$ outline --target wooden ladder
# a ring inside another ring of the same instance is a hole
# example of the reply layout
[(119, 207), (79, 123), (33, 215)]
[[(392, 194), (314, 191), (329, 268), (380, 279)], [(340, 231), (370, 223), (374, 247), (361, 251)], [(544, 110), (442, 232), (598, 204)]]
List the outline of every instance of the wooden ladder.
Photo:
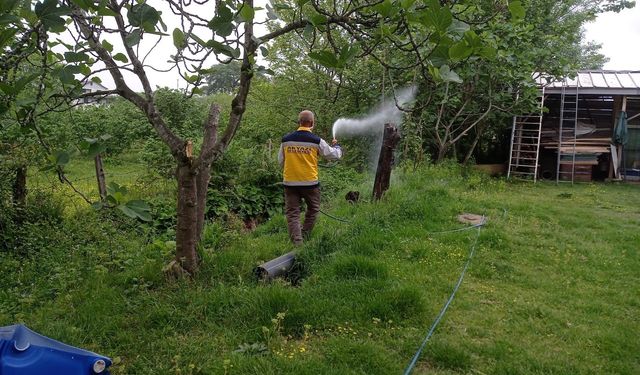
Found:
[(507, 178), (519, 178), (537, 181), (539, 153), (543, 114), (545, 90), (543, 86), (541, 93), (538, 113), (524, 116), (514, 116), (513, 120), (511, 140), (510, 156), (508, 172)]
[(565, 182), (569, 182), (573, 184), (576, 172), (576, 150), (579, 101), (578, 85), (577, 81), (575, 87), (568, 87), (566, 77), (563, 82), (561, 98), (560, 119), (558, 134), (558, 147), (557, 158), (556, 183)]

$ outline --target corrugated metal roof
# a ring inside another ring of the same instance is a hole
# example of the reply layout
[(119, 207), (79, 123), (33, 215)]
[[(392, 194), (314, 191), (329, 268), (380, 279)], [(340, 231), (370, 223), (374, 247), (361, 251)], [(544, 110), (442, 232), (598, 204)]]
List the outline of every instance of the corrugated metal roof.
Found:
[(546, 79), (542, 77), (538, 78), (538, 83), (545, 87), (545, 91), (551, 93), (558, 91), (564, 86), (568, 88), (574, 88), (577, 86), (581, 92), (586, 93), (636, 94), (640, 93), (640, 71), (623, 71), (601, 70), (586, 70), (584, 71), (578, 71), (575, 77), (567, 77), (563, 80), (547, 83)]

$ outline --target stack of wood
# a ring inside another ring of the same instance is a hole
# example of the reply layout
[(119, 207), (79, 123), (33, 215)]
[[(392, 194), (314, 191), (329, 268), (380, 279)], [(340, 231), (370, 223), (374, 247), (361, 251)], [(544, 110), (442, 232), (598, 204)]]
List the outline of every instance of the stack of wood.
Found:
[[(560, 151), (564, 154), (576, 154), (576, 164), (579, 165), (598, 165), (597, 156), (604, 153), (610, 153), (611, 138), (605, 137), (598, 137), (580, 138), (578, 137), (575, 141), (575, 146), (574, 143), (574, 139), (564, 139), (560, 147)], [(558, 150), (559, 147), (557, 139), (555, 140), (547, 140), (541, 143), (542, 146), (548, 149)]]
[(573, 155), (575, 154), (575, 165), (598, 165), (598, 155), (611, 153), (610, 149), (611, 139), (609, 134), (610, 130), (593, 128), (593, 131), (582, 133), (578, 132), (577, 138), (574, 130), (564, 129), (562, 140), (562, 144), (558, 145), (558, 128), (543, 130), (541, 136), (541, 146), (547, 149), (553, 150), (557, 152), (559, 148), (564, 160), (559, 161), (562, 164), (568, 163), (573, 165), (574, 159)]

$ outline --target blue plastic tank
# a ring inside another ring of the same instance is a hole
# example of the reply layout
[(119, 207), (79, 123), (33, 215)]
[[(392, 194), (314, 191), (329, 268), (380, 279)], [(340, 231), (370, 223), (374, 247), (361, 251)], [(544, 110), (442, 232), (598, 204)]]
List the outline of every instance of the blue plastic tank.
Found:
[(0, 327), (0, 375), (59, 375), (109, 374), (108, 367), (113, 363), (110, 359), (92, 352), (70, 346), (44, 336), (32, 331), (25, 326), (19, 324), (4, 327)]

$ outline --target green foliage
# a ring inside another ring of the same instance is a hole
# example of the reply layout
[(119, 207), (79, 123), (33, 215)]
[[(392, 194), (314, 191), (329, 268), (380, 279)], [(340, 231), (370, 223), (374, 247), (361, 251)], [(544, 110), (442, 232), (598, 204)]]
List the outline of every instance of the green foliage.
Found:
[(7, 208), (11, 205), (10, 198), (11, 200), (11, 188), (13, 181), (15, 172), (10, 169), (8, 164), (0, 163), (0, 206), (3, 212)]
[(182, 30), (178, 29), (180, 28), (175, 28), (172, 33), (174, 46), (178, 49), (182, 49), (186, 46), (185, 35)]
[(36, 3), (34, 8), (36, 16), (40, 19), (45, 27), (54, 31), (59, 32), (64, 31), (65, 21), (62, 17), (67, 15), (71, 12), (71, 8), (63, 5), (59, 5), (57, 0), (44, 0), (44, 1)]
[(238, 215), (244, 220), (253, 219), (265, 220), (274, 215), (281, 212), (283, 205), (283, 196), (281, 182), (281, 172), (274, 153), (267, 147), (250, 149), (234, 149), (225, 154), (224, 158), (213, 165), (212, 174), (207, 200), (206, 217), (211, 219), (232, 214)]
[(346, 191), (355, 189), (364, 177), (364, 175), (360, 174), (353, 169), (340, 163), (324, 168), (320, 167), (320, 183), (323, 199), (331, 199), (335, 196), (343, 196)]
[(185, 94), (177, 90), (162, 88), (155, 91), (154, 96), (154, 100), (164, 120), (172, 131), (176, 132), (180, 136), (188, 139), (190, 138), (194, 139), (202, 136), (202, 125), (206, 117), (208, 108), (208, 104), (206, 100), (199, 100), (187, 97)]
[[(376, 82), (375, 92), (390, 82), (398, 86), (417, 83), (419, 94), (410, 122), (421, 129), (414, 128), (412, 146), (417, 151), (414, 160), (422, 160), (422, 150), (428, 150), (437, 162), (453, 153), (461, 160), (468, 160), (475, 147), (479, 147), (476, 159), (487, 159), (488, 150), (496, 148), (509, 121), (502, 113), (528, 113), (535, 110), (537, 91), (530, 72), (543, 72), (556, 76), (563, 76), (581, 67), (602, 65), (602, 57), (592, 45), (581, 46), (581, 26), (612, 5), (609, 1), (590, 2), (582, 1), (570, 3), (541, 1), (528, 2), (512, 1), (502, 5), (484, 2), (474, 2), (463, 5), (431, 1), (421, 5), (411, 1), (385, 1), (374, 4), (374, 11), (407, 27), (400, 28), (381, 22), (375, 52), (388, 66), (404, 67), (385, 77), (381, 71), (378, 76), (371, 70), (358, 71), (358, 67), (366, 58), (344, 64), (339, 62), (342, 46), (366, 44), (362, 39), (355, 43), (342, 35), (332, 35), (336, 40), (328, 41), (312, 32), (289, 36), (276, 42), (271, 49), (277, 51), (268, 58), (278, 74), (275, 79), (290, 77), (303, 78), (295, 94), (310, 96), (319, 84), (326, 90), (319, 98), (333, 97), (333, 83), (339, 82), (339, 93), (334, 94), (338, 102), (347, 103), (351, 98), (343, 93), (351, 91), (345, 76), (354, 73), (355, 91), (372, 93), (365, 83), (370, 80)], [(353, 110), (353, 104), (345, 111), (335, 104), (330, 112), (346, 114)], [(319, 47), (302, 56), (297, 52), (310, 44)], [(420, 53), (419, 61), (426, 55), (429, 60), (416, 67), (416, 53)], [(631, 6), (623, 1), (617, 10)], [(323, 109), (320, 101), (314, 100), (314, 106)], [(295, 100), (288, 99), (281, 102), (295, 105)], [(448, 138), (450, 134), (464, 134), (460, 137)], [(420, 45), (421, 40), (428, 40), (430, 45)], [(413, 41), (414, 48), (403, 49)], [(423, 139), (419, 147), (416, 136)], [(492, 19), (487, 22), (477, 22), (481, 19)], [(291, 67), (290, 61), (300, 62)], [(314, 19), (310, 12), (309, 20), (313, 23)], [(406, 35), (411, 30), (411, 39)]]
[(523, 20), (526, 14), (526, 11), (521, 2), (519, 1), (510, 1), (509, 4), (509, 10), (513, 19), (517, 21)]
[(84, 151), (86, 151), (87, 155), (91, 158), (93, 158), (100, 154), (102, 154), (107, 151), (107, 147), (106, 142), (112, 138), (108, 133), (97, 138), (85, 138), (83, 142), (78, 146)]
[[(156, 25), (161, 21), (160, 12), (151, 6), (146, 3), (138, 3), (130, 7), (127, 15), (130, 25), (134, 27), (139, 27), (143, 29), (148, 32), (152, 32), (156, 31)], [(133, 45), (138, 43), (134, 43)]]
[(7, 251), (17, 254), (24, 255), (38, 253), (40, 249), (47, 246), (47, 233), (59, 230), (63, 219), (64, 207), (62, 203), (45, 194), (38, 192), (28, 195), (26, 207), (17, 208), (9, 201), (6, 191), (0, 202), (2, 210), (0, 217), (0, 252)]
[(206, 79), (207, 86), (204, 88), (205, 94), (225, 93), (230, 94), (235, 91), (239, 84), (241, 63), (237, 61), (233, 61), (228, 64), (221, 64), (215, 65), (209, 69)]
[(580, 53), (581, 55), (580, 69), (591, 70), (599, 70), (603, 69), (605, 64), (611, 60), (600, 52), (602, 45), (591, 41), (587, 43), (582, 45)]
[[(220, 118), (220, 128), (229, 120), (225, 110), (230, 104), (230, 97), (224, 94), (215, 96), (190, 98), (178, 90), (164, 88), (156, 91), (154, 100), (166, 123), (172, 131), (183, 139), (192, 140), (197, 148), (201, 141), (202, 135), (202, 127), (208, 112), (208, 108), (211, 102), (215, 102), (221, 105), (223, 109)], [(156, 135), (152, 134), (146, 137), (140, 154), (141, 160), (145, 162), (151, 171), (156, 172), (167, 178), (173, 178), (175, 174), (176, 163), (168, 148)], [(193, 154), (198, 154), (196, 149)]]
[(111, 205), (117, 208), (127, 216), (133, 219), (139, 219), (143, 221), (151, 221), (151, 216), (150, 214), (151, 208), (146, 201), (135, 199), (129, 199), (128, 189), (124, 186), (121, 186), (115, 182), (110, 182), (107, 186), (107, 194), (106, 203), (100, 202), (93, 204), (94, 208), (99, 209), (106, 205)]
[(349, 63), (351, 63), (360, 51), (360, 48), (356, 45), (348, 46), (350, 45), (345, 45), (337, 54), (332, 51), (326, 50), (315, 51), (309, 53), (309, 57), (317, 61), (323, 66), (328, 68), (343, 69), (347, 67)]
[(95, 144), (94, 148), (99, 148), (104, 154), (114, 156), (133, 148), (138, 148), (141, 143), (152, 134), (152, 130), (143, 114), (129, 102), (118, 98), (105, 105), (95, 106), (85, 106), (63, 113), (53, 113), (41, 118), (39, 125), (46, 136), (48, 142), (59, 148), (79, 148), (89, 152), (90, 144)]
[(170, 152), (162, 142), (154, 137), (150, 139), (146, 140), (140, 153), (140, 158), (152, 172), (157, 173), (166, 179), (175, 177), (176, 164)]
[[(151, 216), (152, 220), (149, 225), (157, 235), (164, 236), (174, 242), (175, 228), (177, 222), (176, 211), (176, 202), (172, 200), (153, 198), (148, 201), (151, 208)], [(174, 244), (174, 251), (175, 249), (175, 242)]]

